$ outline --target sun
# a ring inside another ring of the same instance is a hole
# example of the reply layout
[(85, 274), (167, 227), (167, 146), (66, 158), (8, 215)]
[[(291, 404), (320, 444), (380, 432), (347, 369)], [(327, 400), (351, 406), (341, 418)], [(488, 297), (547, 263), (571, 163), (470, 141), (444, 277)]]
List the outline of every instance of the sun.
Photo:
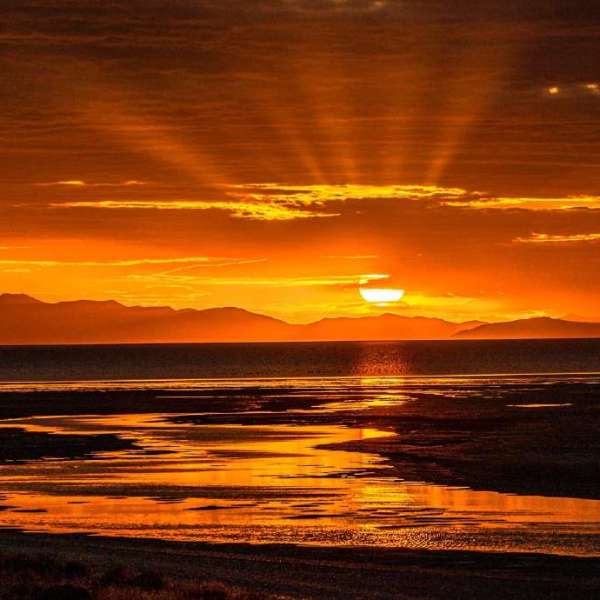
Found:
[(365, 301), (376, 304), (383, 304), (394, 303), (400, 301), (406, 293), (403, 289), (383, 288), (365, 288), (367, 287), (359, 289), (360, 294)]

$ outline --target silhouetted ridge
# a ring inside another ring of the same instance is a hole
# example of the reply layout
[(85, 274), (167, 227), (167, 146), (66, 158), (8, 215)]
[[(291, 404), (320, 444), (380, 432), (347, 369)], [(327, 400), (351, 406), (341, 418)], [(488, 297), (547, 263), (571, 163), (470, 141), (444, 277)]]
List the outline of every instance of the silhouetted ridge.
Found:
[(524, 319), (501, 323), (486, 324), (456, 333), (457, 337), (473, 339), (508, 339), (531, 338), (589, 338), (600, 337), (600, 323), (577, 322), (547, 317), (535, 317), (537, 318)]
[(112, 300), (106, 301), (81, 300), (52, 303), (45, 303), (24, 294), (2, 294), (0, 298), (0, 344), (58, 344), (202, 342), (314, 341), (406, 340), (468, 338), (600, 337), (600, 323), (585, 323), (546, 318), (529, 319), (507, 323), (483, 324), (479, 322), (455, 323), (436, 318), (410, 317), (389, 313), (378, 316), (325, 318), (310, 324), (291, 324), (275, 318), (235, 307), (212, 308), (203, 310), (156, 307), (126, 306)]
[(0, 305), (30, 305), (35, 304), (37, 305), (44, 304), (43, 302), (25, 294), (15, 294), (5, 293), (0, 295)]

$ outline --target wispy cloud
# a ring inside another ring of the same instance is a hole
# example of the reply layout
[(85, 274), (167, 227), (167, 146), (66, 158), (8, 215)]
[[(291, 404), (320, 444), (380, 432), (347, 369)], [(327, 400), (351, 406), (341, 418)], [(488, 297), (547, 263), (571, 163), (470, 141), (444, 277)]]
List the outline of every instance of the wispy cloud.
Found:
[(371, 255), (328, 255), (324, 257), (331, 260), (351, 260), (349, 261), (358, 260), (370, 260), (379, 258), (379, 255)]
[(573, 98), (589, 96), (600, 96), (600, 83), (593, 81), (583, 82), (585, 83), (571, 84), (557, 84), (547, 87), (545, 91), (547, 95), (553, 98)]
[(497, 196), (477, 191), (468, 191), (462, 188), (430, 185), (371, 185), (349, 184), (309, 185), (285, 185), (273, 183), (250, 183), (221, 186), (227, 198), (223, 200), (183, 199), (154, 199), (78, 200), (50, 203), (51, 208), (69, 209), (140, 210), (169, 211), (222, 211), (237, 219), (261, 221), (287, 221), (306, 219), (340, 217), (347, 209), (345, 205), (352, 202), (355, 209), (357, 202), (363, 203), (361, 209), (367, 210), (379, 201), (406, 203), (421, 202), (427, 207), (440, 207), (475, 210), (503, 210), (558, 211), (582, 209), (600, 209), (600, 195), (577, 195), (561, 197), (511, 196)]
[(519, 209), (535, 211), (560, 210), (570, 210), (582, 208), (593, 209), (600, 209), (600, 196), (590, 195), (581, 195), (551, 198), (535, 197), (497, 197), (480, 195), (479, 197), (468, 197), (445, 201), (441, 204), (445, 206), (476, 209), (498, 209), (502, 210)]
[(85, 208), (108, 209), (149, 210), (217, 210), (229, 213), (233, 218), (240, 219), (275, 221), (285, 221), (298, 219), (332, 217), (340, 216), (336, 213), (313, 211), (280, 204), (273, 202), (215, 201), (187, 200), (125, 200), (121, 201), (111, 200), (103, 201), (78, 201), (50, 204), (55, 208)]
[(64, 180), (53, 182), (47, 182), (37, 183), (33, 185), (41, 187), (93, 188), (109, 188), (132, 187), (148, 185), (147, 182), (136, 180), (128, 180), (120, 182), (89, 182), (77, 179), (71, 180)]
[(570, 244), (595, 242), (600, 241), (600, 233), (570, 234), (564, 234), (556, 235), (540, 233), (533, 233), (527, 237), (519, 237), (514, 240), (515, 243), (536, 244)]
[(309, 277), (210, 277), (176, 273), (170, 271), (146, 275), (142, 274), (131, 274), (128, 278), (143, 281), (155, 281), (167, 278), (170, 283), (194, 282), (206, 286), (235, 286), (296, 288), (307, 287), (357, 287), (373, 281), (390, 279), (388, 274), (378, 273), (350, 275), (328, 275)]
[(123, 200), (73, 201), (51, 203), (52, 208), (87, 208), (121, 210), (215, 210), (227, 212), (234, 218), (255, 220), (276, 221), (315, 218), (329, 218), (341, 215), (327, 205), (334, 204), (340, 205), (351, 200), (426, 200), (434, 202), (467, 196), (467, 192), (459, 188), (445, 188), (434, 186), (408, 185), (359, 185), (351, 184), (329, 185), (284, 185), (273, 183), (252, 183), (225, 186), (225, 192), (232, 200)]
[(117, 268), (122, 268), (144, 266), (184, 265), (198, 267), (221, 267), (262, 262), (266, 259), (259, 258), (236, 258), (194, 256), (190, 257), (162, 258), (147, 258), (101, 261), (71, 261), (49, 260), (23, 259), (4, 259), (0, 260), (0, 265), (12, 266), (49, 267), (77, 268), (82, 267)]
[(19, 274), (30, 273), (32, 269), (20, 267), (15, 267), (17, 268), (6, 268), (1, 270), (2, 273), (13, 274)]
[(256, 201), (272, 201), (305, 205), (323, 205), (329, 202), (345, 202), (351, 200), (396, 199), (416, 200), (420, 199), (435, 200), (467, 196), (467, 191), (460, 188), (448, 188), (431, 185), (371, 185), (349, 184), (313, 185), (285, 185), (274, 183), (252, 183), (229, 186), (230, 193), (252, 199)]

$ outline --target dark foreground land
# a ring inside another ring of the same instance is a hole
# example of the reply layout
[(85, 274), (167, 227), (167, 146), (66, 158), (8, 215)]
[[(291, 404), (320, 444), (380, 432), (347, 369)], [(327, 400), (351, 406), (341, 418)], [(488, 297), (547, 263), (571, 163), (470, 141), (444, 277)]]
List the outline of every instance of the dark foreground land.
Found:
[(91, 599), (122, 600), (257, 600), (280, 597), (327, 599), (489, 599), (593, 599), (600, 593), (600, 560), (528, 554), (490, 554), (471, 552), (437, 552), (368, 548), (321, 548), (286, 546), (217, 545), (77, 536), (57, 536), (4, 531), (0, 536), (0, 598), (21, 598), (25, 600), (87, 600)]
[[(170, 413), (169, 420), (191, 425), (229, 424), (248, 425), (291, 424), (375, 427), (398, 435), (349, 444), (344, 449), (377, 453), (387, 457), (394, 475), (407, 479), (466, 485), (470, 488), (567, 497), (600, 498), (600, 384), (591, 382), (532, 383), (528, 385), (425, 386), (407, 391), (408, 402), (357, 410), (355, 403), (372, 399), (372, 392), (359, 387), (344, 390), (355, 404), (327, 410), (330, 399), (321, 390), (265, 389), (226, 389), (210, 395), (180, 398), (157, 390), (89, 392), (0, 393), (0, 413), (4, 419), (41, 415), (85, 415), (93, 405), (95, 414)], [(270, 594), (319, 599), (390, 598), (583, 599), (600, 597), (600, 559), (531, 554), (431, 551), (373, 548), (338, 548), (234, 544), (221, 545), (65, 535), (30, 534), (0, 529), (0, 598), (46, 599), (168, 599), (191, 598), (218, 600), (260, 598)], [(115, 435), (64, 435), (28, 432), (13, 425), (0, 431), (0, 464), (51, 457), (64, 459), (93, 457), (96, 452), (127, 449), (138, 443)], [(40, 553), (53, 558), (38, 560)], [(206, 584), (216, 581), (226, 587)]]
[(214, 581), (204, 581), (198, 578), (165, 576), (159, 571), (150, 570), (142, 566), (138, 568), (115, 563), (100, 565), (86, 557), (75, 560), (58, 558), (50, 554), (40, 554), (0, 553), (0, 576), (2, 583), (0, 590), (0, 599), (37, 600), (131, 600), (136, 599), (193, 600), (269, 600), (283, 597), (257, 592), (251, 592)]

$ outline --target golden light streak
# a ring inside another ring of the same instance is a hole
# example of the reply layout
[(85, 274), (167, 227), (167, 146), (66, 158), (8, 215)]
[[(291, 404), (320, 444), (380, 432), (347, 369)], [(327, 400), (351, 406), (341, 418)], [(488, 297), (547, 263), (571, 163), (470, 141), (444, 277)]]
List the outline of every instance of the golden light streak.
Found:
[(542, 210), (570, 210), (579, 208), (600, 209), (600, 196), (581, 196), (570, 196), (559, 198), (511, 197), (485, 197), (450, 200), (442, 202), (443, 206), (468, 208), (477, 209), (522, 209), (535, 211)]
[(288, 172), (292, 166), (311, 182), (323, 182), (325, 176), (314, 154), (314, 148), (306, 135), (306, 114), (304, 110), (300, 114), (294, 110), (294, 99), (300, 98), (302, 91), (296, 80), (288, 76), (284, 80), (277, 77), (268, 79), (270, 85), (260, 84), (255, 81), (247, 80), (240, 91), (247, 109), (247, 113), (255, 115), (250, 132), (244, 132), (250, 139), (263, 140), (266, 132), (268, 140), (264, 148), (276, 148), (278, 151), (267, 150), (254, 152), (254, 159), (260, 159), (260, 173), (275, 180)]
[(370, 260), (379, 258), (379, 255), (329, 255), (324, 257), (333, 260)]
[(411, 64), (393, 65), (395, 77), (389, 77), (385, 67), (379, 77), (386, 80), (386, 93), (389, 99), (387, 105), (380, 118), (376, 118), (368, 131), (375, 130), (380, 140), (380, 146), (383, 151), (378, 161), (380, 166), (375, 175), (387, 182), (392, 182), (402, 180), (404, 170), (408, 169), (407, 163), (412, 153), (405, 142), (408, 132), (415, 129), (419, 137), (426, 135), (425, 131), (429, 124), (431, 117), (421, 93), (418, 101), (407, 105), (404, 99), (406, 95), (406, 82), (410, 80), (415, 90), (427, 89), (428, 82), (435, 79), (437, 75), (437, 66), (431, 57), (440, 51), (438, 47), (442, 40), (430, 40), (435, 47), (426, 64), (417, 66)]
[(40, 187), (65, 187), (86, 188), (109, 187), (127, 187), (142, 186), (146, 185), (146, 182), (137, 180), (129, 180), (121, 182), (89, 182), (82, 180), (62, 180), (62, 181), (39, 183), (34, 184)]
[(259, 201), (271, 200), (295, 202), (307, 205), (320, 204), (328, 202), (343, 202), (349, 200), (374, 199), (421, 199), (428, 200), (443, 199), (466, 196), (468, 191), (460, 188), (439, 187), (434, 185), (366, 185), (360, 184), (304, 185), (286, 185), (275, 183), (247, 183), (228, 186), (232, 192)]
[(210, 277), (183, 274), (174, 274), (174, 270), (147, 275), (137, 274), (128, 275), (129, 279), (152, 281), (167, 279), (171, 282), (185, 283), (192, 282), (208, 286), (280, 287), (285, 288), (310, 287), (355, 287), (359, 285), (364, 285), (372, 281), (388, 279), (389, 274), (343, 275), (328, 275), (309, 277)]
[(460, 188), (446, 188), (434, 186), (410, 185), (369, 185), (351, 184), (329, 185), (284, 185), (276, 183), (249, 183), (225, 185), (226, 194), (239, 199), (234, 201), (222, 200), (124, 200), (70, 201), (49, 204), (54, 208), (83, 208), (106, 209), (151, 210), (219, 210), (230, 213), (233, 218), (240, 219), (275, 221), (315, 218), (328, 218), (340, 216), (340, 212), (324, 212), (318, 209), (332, 202), (342, 203), (353, 200), (382, 200), (386, 199), (409, 200), (426, 200), (433, 201), (466, 196), (467, 192)]
[(516, 243), (537, 244), (563, 244), (584, 243), (600, 241), (600, 233), (573, 234), (555, 235), (539, 233), (534, 233), (527, 237), (521, 237), (514, 240)]
[[(343, 84), (343, 62), (330, 47), (335, 44), (340, 34), (337, 30), (328, 30), (328, 36), (322, 36), (306, 27), (303, 33), (309, 35), (304, 42), (313, 46), (318, 54), (319, 60), (309, 59), (304, 52), (299, 52), (290, 63), (292, 79), (298, 82), (303, 100), (302, 104), (306, 107), (312, 122), (310, 127), (304, 127), (304, 131), (319, 142), (311, 142), (314, 156), (325, 175), (318, 181), (324, 183), (331, 181), (355, 181), (357, 177), (357, 166), (354, 149), (356, 142), (348, 125), (343, 119), (339, 119), (340, 106), (343, 111), (349, 104), (349, 93)], [(333, 35), (333, 40), (327, 38)]]
[(446, 110), (442, 110), (442, 120), (445, 124), (441, 132), (441, 138), (438, 143), (439, 149), (433, 159), (424, 181), (437, 184), (443, 177), (467, 137), (470, 129), (482, 115), (495, 98), (497, 92), (508, 75), (518, 53), (517, 45), (496, 44), (481, 48), (475, 53), (472, 47), (466, 46), (461, 55), (454, 60), (449, 80), (453, 83), (445, 91)]
[(120, 140), (120, 142), (142, 155), (149, 156), (161, 163), (172, 166), (204, 185), (218, 186), (231, 178), (210, 154), (202, 149), (202, 144), (195, 144), (193, 148), (182, 140), (180, 130), (154, 118), (139, 114), (132, 110), (132, 92), (125, 93), (113, 82), (108, 82), (96, 74), (97, 80), (95, 84), (91, 81), (87, 82), (88, 101), (81, 113), (81, 124)]
[(224, 194), (236, 200), (187, 200), (183, 199), (161, 200), (82, 200), (50, 203), (51, 208), (80, 208), (146, 210), (218, 210), (230, 213), (233, 218), (270, 221), (280, 221), (315, 218), (328, 218), (340, 216), (342, 208), (337, 206), (338, 212), (324, 210), (328, 204), (336, 203), (340, 205), (350, 201), (374, 201), (378, 200), (421, 201), (447, 207), (480, 210), (501, 209), (505, 210), (516, 209), (536, 211), (587, 209), (600, 209), (600, 195), (577, 195), (562, 197), (497, 197), (476, 191), (470, 192), (461, 188), (430, 185), (365, 185), (359, 184), (287, 185), (276, 183), (247, 183), (243, 184), (230, 184), (223, 186)]
[(56, 202), (49, 205), (54, 208), (86, 208), (109, 209), (150, 210), (220, 210), (231, 213), (232, 218), (257, 220), (276, 221), (340, 216), (340, 212), (327, 212), (323, 210), (329, 202), (341, 204), (350, 201), (400, 200), (411, 201), (422, 201), (447, 207), (481, 210), (494, 209), (519, 209), (535, 211), (560, 210), (569, 210), (581, 208), (600, 209), (600, 196), (590, 195), (578, 195), (562, 197), (493, 197), (480, 192), (470, 192), (461, 188), (450, 188), (431, 185), (372, 185), (350, 184), (328, 185), (284, 185), (276, 183), (248, 183), (244, 184), (231, 184), (224, 186), (225, 194), (237, 200), (109, 200)]
[(55, 208), (84, 208), (107, 209), (152, 210), (220, 210), (230, 213), (233, 218), (241, 219), (275, 221), (283, 221), (299, 219), (337, 217), (339, 213), (326, 213), (300, 209), (271, 202), (267, 203), (249, 202), (211, 201), (173, 200), (168, 201), (152, 200), (106, 200), (104, 201), (78, 201), (50, 204)]
[(191, 265), (195, 267), (207, 267), (226, 266), (264, 262), (265, 259), (246, 259), (211, 257), (199, 257), (155, 258), (148, 258), (105, 261), (71, 261), (49, 260), (9, 259), (0, 259), (0, 265), (19, 265), (37, 267), (103, 267), (116, 268), (155, 265), (163, 265), (178, 264)]
[(428, 309), (445, 310), (477, 305), (489, 304), (490, 300), (468, 296), (448, 295), (443, 295), (439, 296), (413, 292), (404, 298), (404, 303), (407, 307), (414, 308), (423, 313)]

